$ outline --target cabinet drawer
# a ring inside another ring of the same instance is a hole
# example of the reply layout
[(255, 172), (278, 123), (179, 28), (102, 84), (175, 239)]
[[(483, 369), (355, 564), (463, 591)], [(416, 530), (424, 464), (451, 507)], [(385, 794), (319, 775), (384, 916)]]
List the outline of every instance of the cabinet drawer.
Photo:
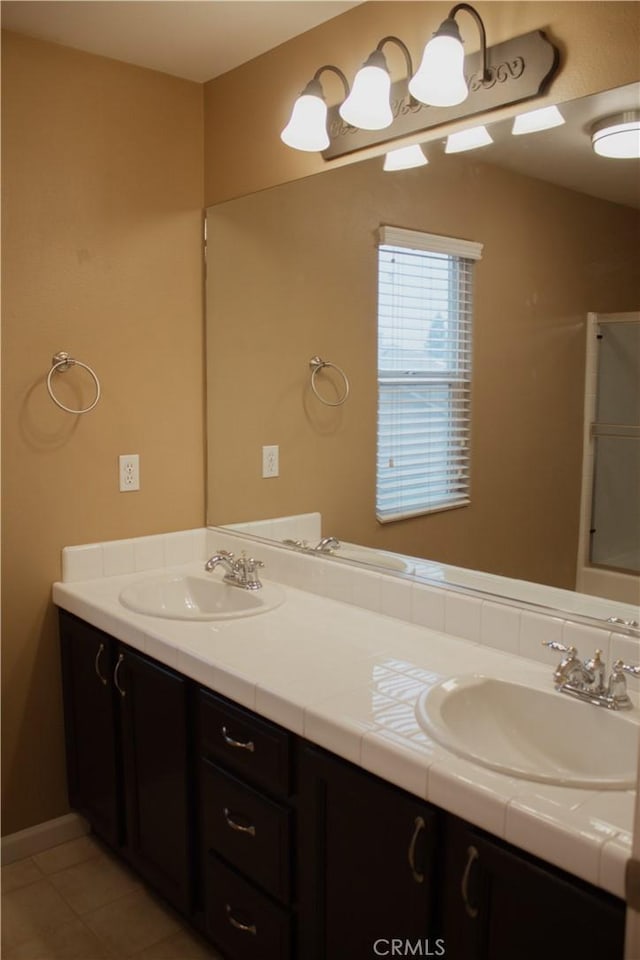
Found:
[(207, 761), (202, 760), (202, 805), (205, 848), (208, 853), (217, 852), (275, 897), (287, 903), (290, 897), (290, 852), (291, 810), (273, 802)]
[(291, 956), (291, 918), (287, 911), (279, 907), (245, 880), (214, 857), (209, 857), (207, 865), (206, 916), (206, 928), (208, 934), (226, 955), (235, 960), (288, 960)]
[(290, 791), (291, 734), (245, 710), (231, 705), (226, 701), (202, 689), (199, 698), (199, 723), (201, 743), (201, 753), (209, 759), (217, 760), (227, 767), (275, 794), (288, 795)]

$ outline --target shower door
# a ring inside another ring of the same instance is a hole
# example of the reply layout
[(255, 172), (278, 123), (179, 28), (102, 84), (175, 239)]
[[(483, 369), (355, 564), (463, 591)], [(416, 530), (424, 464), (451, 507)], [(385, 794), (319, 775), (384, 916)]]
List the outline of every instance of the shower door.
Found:
[(598, 347), (595, 412), (592, 428), (594, 458), (590, 547), (590, 564), (628, 573), (640, 573), (640, 314), (628, 314), (622, 319), (601, 320), (597, 325)]

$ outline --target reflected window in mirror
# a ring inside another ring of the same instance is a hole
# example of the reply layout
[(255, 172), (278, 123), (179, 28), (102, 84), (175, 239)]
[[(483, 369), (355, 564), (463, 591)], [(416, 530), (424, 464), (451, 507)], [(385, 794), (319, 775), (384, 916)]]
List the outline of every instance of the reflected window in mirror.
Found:
[(380, 228), (378, 252), (378, 407), (376, 485), (376, 513), (378, 521), (385, 522), (469, 504), (470, 458), (469, 453), (473, 307), (473, 269), (482, 252), (482, 244), (387, 226)]

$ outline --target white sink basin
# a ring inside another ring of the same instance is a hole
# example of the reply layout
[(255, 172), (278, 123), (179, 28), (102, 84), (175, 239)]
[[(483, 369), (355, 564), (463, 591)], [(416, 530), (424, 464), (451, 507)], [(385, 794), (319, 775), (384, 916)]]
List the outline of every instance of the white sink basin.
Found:
[(284, 601), (284, 593), (277, 585), (268, 584), (257, 590), (246, 590), (203, 575), (176, 576), (166, 575), (132, 583), (121, 591), (119, 599), (124, 606), (133, 611), (153, 616), (181, 620), (219, 620), (246, 617), (264, 613), (277, 607)]
[(426, 691), (417, 702), (416, 717), (422, 727), (435, 741), (455, 753), (475, 763), (514, 777), (559, 785), (604, 790), (625, 790), (635, 788), (640, 726), (626, 714), (611, 712), (603, 708), (574, 700), (552, 689), (547, 692), (522, 685), (478, 675), (466, 675), (445, 680)]

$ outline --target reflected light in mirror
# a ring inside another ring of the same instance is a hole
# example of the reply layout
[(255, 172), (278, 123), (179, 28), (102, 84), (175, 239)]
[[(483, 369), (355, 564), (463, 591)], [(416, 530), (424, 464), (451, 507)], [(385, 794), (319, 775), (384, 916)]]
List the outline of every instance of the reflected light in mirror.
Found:
[(512, 130), (512, 135), (521, 135), (548, 129), (562, 125), (565, 121), (557, 106), (551, 106), (538, 109), (521, 114), (515, 117)]
[(461, 152), (478, 148), (493, 143), (493, 139), (484, 125), (475, 127), (453, 133), (448, 136), (445, 149), (445, 153), (449, 154)]
[(400, 148), (390, 151), (386, 154), (383, 169), (386, 171), (394, 171), (413, 168), (426, 165), (428, 160), (419, 144)]
[(592, 130), (592, 143), (595, 153), (603, 157), (619, 159), (627, 159), (640, 158), (640, 110), (633, 110), (609, 117), (596, 123)]

